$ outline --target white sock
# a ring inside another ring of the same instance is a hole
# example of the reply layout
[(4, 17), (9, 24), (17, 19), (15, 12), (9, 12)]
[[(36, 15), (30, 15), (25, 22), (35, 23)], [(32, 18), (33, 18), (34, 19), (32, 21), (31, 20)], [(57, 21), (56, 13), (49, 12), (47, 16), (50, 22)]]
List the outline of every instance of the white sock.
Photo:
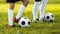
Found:
[(13, 24), (13, 10), (9, 9), (8, 12), (8, 16), (9, 26), (12, 26)]
[(26, 7), (23, 5), (22, 5), (18, 12), (18, 15), (17, 13), (16, 19), (19, 19), (21, 16)]
[(34, 6), (32, 11), (33, 13), (33, 20), (36, 20), (38, 17), (38, 7), (40, 3), (41, 2), (34, 2)]
[(47, 0), (42, 0), (42, 3), (40, 7), (40, 18), (44, 18), (45, 9), (46, 9)]

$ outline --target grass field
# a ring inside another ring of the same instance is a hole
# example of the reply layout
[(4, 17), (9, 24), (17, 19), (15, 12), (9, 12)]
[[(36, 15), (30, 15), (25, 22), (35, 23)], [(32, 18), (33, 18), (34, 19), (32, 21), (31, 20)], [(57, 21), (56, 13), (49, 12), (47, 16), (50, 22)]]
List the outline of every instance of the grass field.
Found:
[[(9, 4), (0, 4), (0, 34), (60, 34), (60, 4), (47, 4), (46, 11), (45, 13), (50, 12), (52, 12), (53, 13), (55, 17), (55, 21), (50, 23), (48, 22), (43, 21), (42, 23), (32, 22), (30, 27), (28, 28), (20, 28), (19, 29), (18, 24), (15, 23), (16, 27), (12, 28), (7, 28), (8, 20), (7, 11), (9, 7)], [(28, 17), (31, 21), (32, 19), (32, 10), (33, 4), (29, 4), (22, 16), (23, 17)], [(16, 4), (14, 11), (14, 17), (15, 17), (17, 13), (19, 8), (21, 5), (22, 4), (18, 5), (20, 4)]]

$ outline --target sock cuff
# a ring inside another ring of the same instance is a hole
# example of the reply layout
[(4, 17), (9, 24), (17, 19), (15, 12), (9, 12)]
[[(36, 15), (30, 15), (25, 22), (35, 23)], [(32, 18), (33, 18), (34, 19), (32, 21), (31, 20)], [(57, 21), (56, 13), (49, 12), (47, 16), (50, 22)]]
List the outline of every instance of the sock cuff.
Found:
[(20, 6), (25, 8), (25, 6), (24, 5)]
[(40, 2), (36, 2), (35, 0), (34, 5), (40, 5)]
[(33, 3), (40, 4), (40, 2), (36, 2), (36, 1)]
[(10, 11), (14, 11), (12, 9), (8, 9)]

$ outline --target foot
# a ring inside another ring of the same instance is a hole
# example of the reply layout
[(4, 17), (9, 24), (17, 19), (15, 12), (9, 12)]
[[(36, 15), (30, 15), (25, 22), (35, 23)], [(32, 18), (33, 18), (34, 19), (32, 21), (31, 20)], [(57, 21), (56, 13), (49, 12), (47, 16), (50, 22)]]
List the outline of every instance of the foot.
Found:
[(39, 18), (40, 22), (44, 21), (44, 18), (40, 18), (40, 20)]
[(31, 21), (33, 22), (39, 22), (41, 20), (37, 19), (35, 20)]
[(18, 19), (14, 18), (13, 21), (17, 23), (19, 23), (17, 22), (21, 19), (20, 18)]
[(8, 25), (8, 28), (15, 27), (15, 25), (11, 25), (13, 26)]
[(40, 18), (40, 22), (44, 21), (43, 20), (43, 18)]
[(39, 19), (36, 19), (36, 21), (39, 21)]

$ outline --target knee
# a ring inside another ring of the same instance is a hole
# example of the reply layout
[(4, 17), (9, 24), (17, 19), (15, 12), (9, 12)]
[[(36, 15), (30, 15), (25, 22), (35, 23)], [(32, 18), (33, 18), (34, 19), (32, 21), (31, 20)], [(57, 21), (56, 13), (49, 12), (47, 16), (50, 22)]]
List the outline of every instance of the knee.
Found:
[(10, 9), (12, 9), (13, 11), (14, 7), (14, 3), (10, 3)]
[(28, 2), (30, 1), (26, 0), (24, 2), (23, 0), (23, 5), (26, 6), (30, 3)]

